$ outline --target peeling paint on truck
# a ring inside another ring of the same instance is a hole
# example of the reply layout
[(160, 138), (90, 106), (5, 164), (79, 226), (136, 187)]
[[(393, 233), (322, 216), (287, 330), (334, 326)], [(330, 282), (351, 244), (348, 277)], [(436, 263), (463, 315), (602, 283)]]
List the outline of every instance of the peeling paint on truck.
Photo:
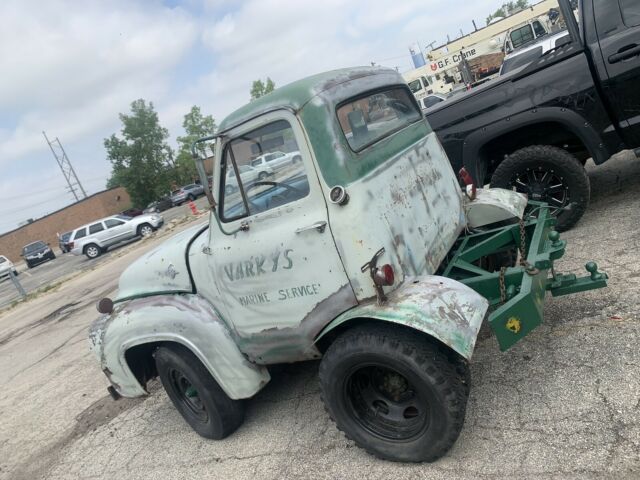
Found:
[[(303, 199), (235, 220), (221, 221), (222, 213), (211, 215), (209, 228), (193, 227), (141, 258), (122, 275), (115, 312), (96, 323), (90, 336), (112, 383), (125, 397), (145, 394), (125, 362), (126, 349), (148, 342), (174, 341), (191, 348), (231, 398), (249, 398), (269, 380), (264, 365), (320, 358), (316, 340), (334, 327), (362, 317), (401, 324), (434, 337), (467, 359), (472, 354), (478, 329), (487, 310), (487, 301), (468, 288), (449, 279), (433, 276), (467, 224), (463, 196), (454, 173), (434, 133), (417, 110), (411, 122), (360, 151), (352, 151), (337, 117), (337, 109), (346, 102), (387, 89), (407, 89), (400, 75), (388, 69), (358, 68), (321, 74), (281, 88), (234, 113), (222, 122), (216, 147), (213, 192), (223, 192), (222, 156), (227, 144), (269, 124), (288, 124), (301, 160), (298, 168), (307, 175), (309, 192)], [(380, 250), (379, 264), (390, 264), (395, 272), (395, 284), (383, 288), (388, 300), (380, 306), (370, 273), (362, 267)], [(340, 205), (329, 200), (332, 187), (344, 187), (350, 202)], [(328, 228), (314, 228), (319, 222)]]

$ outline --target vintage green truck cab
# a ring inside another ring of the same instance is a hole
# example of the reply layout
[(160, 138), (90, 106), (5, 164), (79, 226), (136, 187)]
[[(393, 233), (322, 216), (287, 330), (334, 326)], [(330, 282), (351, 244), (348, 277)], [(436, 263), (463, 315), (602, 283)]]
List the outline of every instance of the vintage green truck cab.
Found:
[(502, 350), (510, 347), (541, 323), (545, 293), (563, 295), (606, 286), (607, 276), (588, 263), (585, 278), (555, 273), (552, 263), (564, 254), (566, 243), (560, 239), (546, 205), (531, 203), (521, 194), (505, 190), (463, 189), (436, 137), (400, 75), (385, 68), (356, 68), (329, 72), (292, 83), (239, 109), (224, 120), (215, 136), (194, 143), (194, 156), (206, 186), (203, 158), (215, 150), (212, 190), (206, 192), (211, 206), (209, 222), (181, 233), (137, 260), (121, 276), (117, 297), (99, 302), (100, 317), (91, 327), (90, 338), (114, 397), (146, 395), (146, 381), (157, 375), (183, 418), (202, 436), (221, 440), (243, 423), (243, 400), (252, 397), (270, 381), (269, 365), (320, 359), (320, 383), (326, 408), (340, 429), (359, 446), (382, 458), (401, 461), (432, 461), (447, 453), (462, 429), (470, 383), (468, 366), (482, 322), (487, 319)]

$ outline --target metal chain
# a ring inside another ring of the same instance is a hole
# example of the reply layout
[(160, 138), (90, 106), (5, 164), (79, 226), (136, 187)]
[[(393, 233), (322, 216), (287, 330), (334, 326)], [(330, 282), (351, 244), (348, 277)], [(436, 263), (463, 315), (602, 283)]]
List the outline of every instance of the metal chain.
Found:
[(519, 247), (520, 255), (520, 266), (527, 267), (528, 263), (526, 259), (526, 234), (524, 220), (525, 219), (521, 218), (519, 223), (520, 231), (520, 249)]
[(500, 293), (501, 303), (505, 303), (506, 299), (506, 288), (505, 281), (506, 267), (502, 267), (500, 270), (499, 281)]

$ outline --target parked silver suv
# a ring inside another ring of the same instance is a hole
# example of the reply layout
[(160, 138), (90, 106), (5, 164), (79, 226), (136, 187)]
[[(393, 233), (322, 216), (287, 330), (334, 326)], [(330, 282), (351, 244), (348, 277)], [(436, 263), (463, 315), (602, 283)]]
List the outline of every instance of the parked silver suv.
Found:
[(132, 218), (124, 215), (117, 215), (105, 218), (80, 227), (73, 231), (69, 243), (72, 254), (77, 255), (85, 254), (89, 259), (97, 258), (110, 247), (121, 242), (140, 236), (147, 236), (164, 224), (164, 218), (157, 214), (144, 214)]

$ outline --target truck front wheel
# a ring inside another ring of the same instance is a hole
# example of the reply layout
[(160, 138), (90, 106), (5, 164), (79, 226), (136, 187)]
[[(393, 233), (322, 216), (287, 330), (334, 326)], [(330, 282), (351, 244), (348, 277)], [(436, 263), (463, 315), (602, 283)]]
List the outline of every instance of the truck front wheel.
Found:
[(468, 370), (461, 372), (459, 365), (435, 345), (428, 342), (422, 335), (395, 326), (371, 326), (355, 327), (341, 335), (328, 349), (322, 360), (319, 373), (323, 399), (327, 410), (339, 429), (358, 445), (379, 458), (395, 461), (412, 462), (435, 461), (446, 453), (456, 441), (463, 426), (468, 394)]
[(576, 224), (586, 211), (590, 197), (590, 186), (588, 176), (582, 164), (573, 156), (565, 150), (552, 146), (530, 146), (517, 151), (510, 155), (498, 166), (491, 179), (491, 187), (510, 189), (527, 194), (530, 200), (541, 201), (548, 203), (553, 214), (557, 216), (557, 222), (556, 229), (560, 231), (568, 230)]
[(225, 438), (236, 430), (242, 423), (244, 419), (244, 407), (242, 402), (229, 398), (209, 372), (193, 353), (181, 345), (167, 345), (157, 349), (154, 355), (157, 370), (163, 386), (172, 402), (188, 424), (202, 437), (218, 440)]

